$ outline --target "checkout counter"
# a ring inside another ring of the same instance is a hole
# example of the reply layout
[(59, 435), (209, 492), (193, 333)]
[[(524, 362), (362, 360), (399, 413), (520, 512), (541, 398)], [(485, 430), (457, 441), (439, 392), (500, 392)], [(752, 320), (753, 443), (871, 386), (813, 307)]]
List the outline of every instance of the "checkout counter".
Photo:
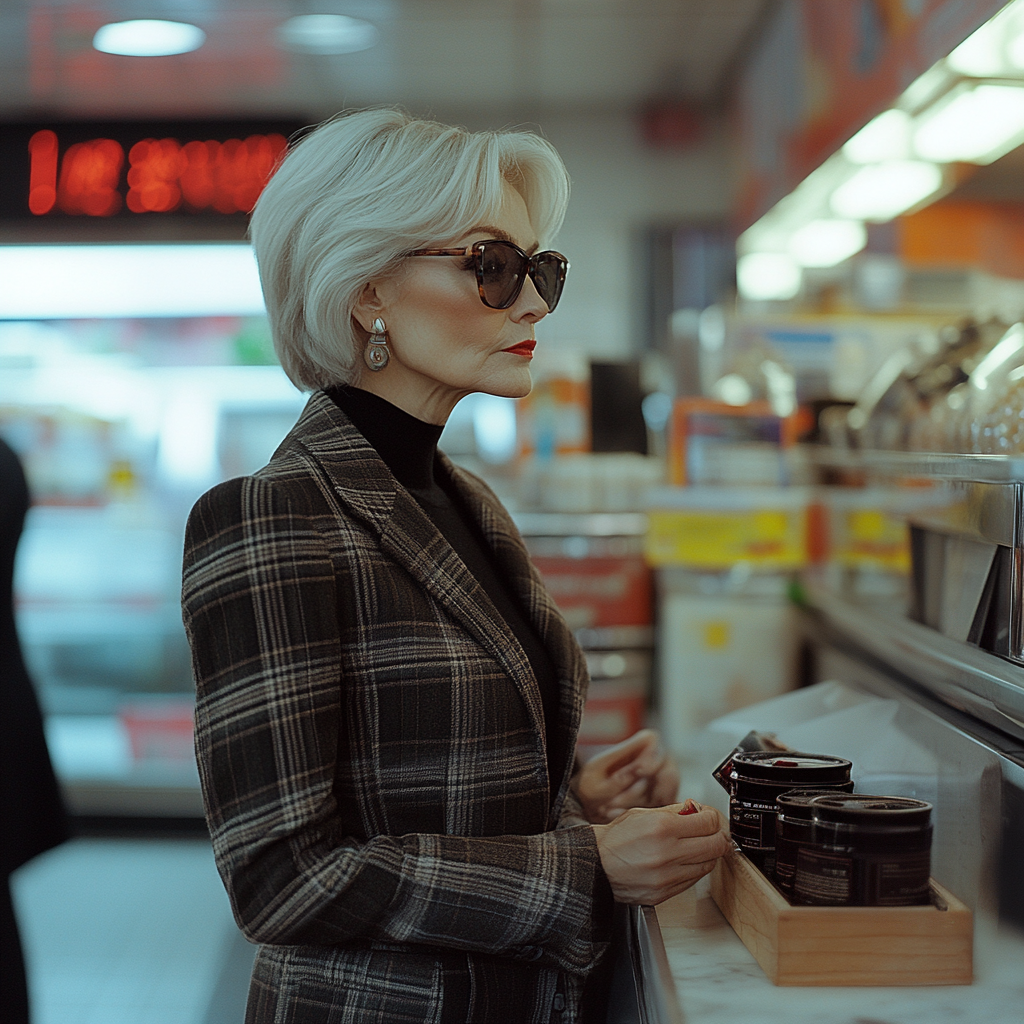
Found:
[[(933, 496), (909, 515), (912, 563), (908, 595), (861, 592), (847, 577), (821, 570), (804, 574), (800, 615), (813, 685), (733, 713), (708, 725), (700, 744), (724, 755), (750, 729), (773, 732), (787, 745), (851, 758), (858, 790), (920, 797), (933, 803), (932, 876), (971, 907), (974, 915), (974, 983), (968, 986), (906, 987), (774, 987), (711, 900), (708, 879), (657, 908), (632, 908), (624, 942), (635, 980), (635, 1012), (608, 1019), (656, 1024), (718, 1024), (742, 1019), (764, 1024), (876, 1024), (943, 1024), (974, 1019), (989, 1024), (1019, 1024), (1024, 1018), (1024, 571), (1024, 458), (863, 452), (828, 455), (833, 473), (853, 473), (863, 486), (928, 488)], [(682, 781), (685, 793), (727, 809), (727, 798), (710, 777), (711, 763)]]

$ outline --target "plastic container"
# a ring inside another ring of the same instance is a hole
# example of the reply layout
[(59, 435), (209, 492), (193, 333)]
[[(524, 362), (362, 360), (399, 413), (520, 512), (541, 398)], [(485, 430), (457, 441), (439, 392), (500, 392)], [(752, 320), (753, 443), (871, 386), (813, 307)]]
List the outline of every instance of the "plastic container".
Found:
[(821, 789), (791, 790), (776, 797), (776, 832), (774, 884), (792, 903), (798, 853), (801, 848), (812, 844), (812, 812), (811, 801), (820, 796), (831, 796), (835, 790)]
[(852, 793), (816, 796), (809, 804), (812, 814), (812, 843), (799, 847), (794, 883), (794, 901), (801, 904), (863, 906), (907, 906), (929, 903), (930, 854), (932, 837), (931, 803), (910, 798)]
[(854, 789), (850, 774), (852, 764), (849, 760), (828, 755), (797, 752), (752, 751), (735, 753), (713, 774), (730, 794), (730, 830), (732, 837), (750, 860), (770, 878), (775, 873), (776, 797), (794, 789), (821, 789), (849, 793)]

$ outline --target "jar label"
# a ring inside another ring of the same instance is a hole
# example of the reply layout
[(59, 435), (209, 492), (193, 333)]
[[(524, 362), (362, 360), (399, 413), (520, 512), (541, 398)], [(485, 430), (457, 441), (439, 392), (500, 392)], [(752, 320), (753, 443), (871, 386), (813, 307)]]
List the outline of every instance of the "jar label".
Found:
[(772, 803), (737, 799), (733, 797), (730, 801), (730, 832), (739, 845), (745, 849), (774, 849), (775, 839), (776, 806)]
[(898, 856), (868, 863), (868, 893), (874, 906), (897, 906), (915, 902), (924, 902), (927, 895), (930, 870), (930, 851), (914, 853), (903, 853)]
[(818, 904), (844, 904), (849, 902), (853, 871), (852, 858), (803, 848), (798, 851), (794, 887), (795, 895), (804, 902)]

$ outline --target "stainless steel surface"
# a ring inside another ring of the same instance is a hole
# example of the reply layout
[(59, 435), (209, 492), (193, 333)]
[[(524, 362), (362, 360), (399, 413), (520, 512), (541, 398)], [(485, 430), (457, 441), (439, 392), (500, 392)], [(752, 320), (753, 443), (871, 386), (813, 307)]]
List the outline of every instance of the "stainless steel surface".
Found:
[(950, 706), (967, 713), (1024, 744), (1024, 668), (971, 645), (948, 638), (932, 628), (908, 620), (891, 607), (873, 608), (835, 595), (811, 575), (806, 582), (810, 605), (836, 630), (843, 634), (861, 650), (887, 664)]
[[(906, 513), (907, 522), (924, 532), (913, 547), (914, 616), (954, 640), (967, 641), (975, 627), (984, 635), (985, 616), (999, 612), (998, 627), (981, 644), (1016, 662), (1024, 663), (1024, 457), (1014, 456), (876, 451), (852, 451), (822, 447), (808, 449), (806, 455), (820, 468), (858, 470), (874, 485), (889, 485), (905, 496), (909, 490), (906, 484), (931, 484), (920, 489), (923, 499)], [(997, 597), (982, 603), (993, 562), (998, 558), (995, 544), (1010, 551), (1009, 572), (992, 573), (991, 587), (998, 588)]]
[(680, 1024), (684, 1022), (655, 909), (648, 906), (634, 906), (629, 908), (630, 942), (637, 988), (641, 1024)]
[(946, 538), (944, 565), (947, 584), (942, 590), (941, 630), (945, 636), (965, 643), (968, 639), (988, 578), (996, 551), (996, 545), (954, 535)]
[(1015, 484), (996, 484), (967, 481), (950, 481), (938, 478), (932, 493), (933, 500), (923, 504), (908, 513), (908, 520), (914, 524), (943, 533), (954, 533), (984, 542), (1010, 546), (1014, 543), (1016, 516), (1022, 486)]
[(1016, 456), (865, 450), (848, 450), (819, 446), (806, 446), (803, 451), (815, 465), (828, 468), (862, 470), (882, 476), (899, 477), (922, 477), (958, 481), (1000, 484), (1024, 482), (1024, 456)]

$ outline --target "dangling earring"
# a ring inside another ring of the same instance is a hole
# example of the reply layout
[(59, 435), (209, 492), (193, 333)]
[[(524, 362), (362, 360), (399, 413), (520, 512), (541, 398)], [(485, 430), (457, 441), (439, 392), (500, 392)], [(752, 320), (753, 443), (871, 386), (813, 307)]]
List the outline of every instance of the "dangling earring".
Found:
[(374, 319), (371, 333), (364, 351), (364, 360), (371, 371), (376, 372), (384, 369), (388, 364), (390, 357), (390, 351), (387, 344), (386, 323), (379, 317)]

